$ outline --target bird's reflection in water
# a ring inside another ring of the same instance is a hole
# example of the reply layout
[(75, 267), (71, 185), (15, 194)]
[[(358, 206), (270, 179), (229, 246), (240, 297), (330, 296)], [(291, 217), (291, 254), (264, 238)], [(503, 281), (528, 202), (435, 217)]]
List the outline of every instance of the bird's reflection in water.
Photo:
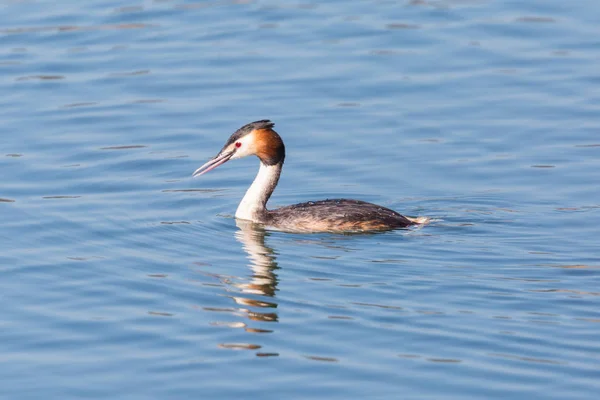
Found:
[[(255, 295), (271, 298), (275, 297), (278, 281), (274, 271), (278, 268), (275, 253), (273, 249), (265, 245), (265, 237), (267, 233), (261, 226), (249, 221), (235, 220), (239, 230), (235, 233), (236, 239), (242, 243), (250, 261), (249, 265), (252, 271), (250, 279), (246, 282), (233, 284), (242, 294)], [(252, 309), (242, 308), (238, 311), (244, 312), (250, 320), (266, 322), (277, 322), (278, 316), (276, 311), (277, 303), (250, 296), (236, 295), (231, 298), (239, 305), (252, 307)], [(268, 330), (247, 327), (246, 331), (259, 333), (264, 332), (271, 332)]]

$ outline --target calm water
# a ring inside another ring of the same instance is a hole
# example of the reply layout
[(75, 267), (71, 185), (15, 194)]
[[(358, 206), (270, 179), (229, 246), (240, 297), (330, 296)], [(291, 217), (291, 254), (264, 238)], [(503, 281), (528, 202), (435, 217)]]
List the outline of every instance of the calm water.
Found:
[[(13, 1), (0, 2), (0, 294), (0, 397), (16, 399), (65, 398), (331, 398), (596, 398), (600, 390), (600, 38), (598, 2), (429, 0), (407, 1), (103, 1)], [(411, 215), (428, 215), (436, 220), (425, 228), (372, 235), (291, 234), (259, 229), (236, 221), (232, 216), (258, 165), (255, 159), (236, 161), (193, 181), (190, 173), (215, 154), (233, 131), (249, 121), (271, 118), (289, 148), (283, 178), (270, 204), (274, 206), (333, 197), (350, 197), (376, 202)]]

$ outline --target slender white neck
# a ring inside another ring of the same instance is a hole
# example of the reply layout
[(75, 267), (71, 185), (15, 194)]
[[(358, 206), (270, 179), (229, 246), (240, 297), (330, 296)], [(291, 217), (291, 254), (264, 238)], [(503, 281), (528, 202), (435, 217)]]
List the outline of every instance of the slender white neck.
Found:
[(282, 168), (283, 162), (269, 166), (260, 162), (260, 167), (255, 179), (238, 206), (235, 217), (239, 219), (250, 220), (256, 222), (263, 222), (266, 211), (266, 204), (274, 190), (278, 182)]

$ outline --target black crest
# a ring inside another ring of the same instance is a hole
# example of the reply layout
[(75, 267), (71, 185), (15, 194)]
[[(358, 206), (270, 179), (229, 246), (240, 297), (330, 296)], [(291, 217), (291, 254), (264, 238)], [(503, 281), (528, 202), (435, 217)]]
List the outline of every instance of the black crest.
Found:
[(275, 124), (269, 120), (259, 120), (261, 121), (256, 121), (245, 125), (237, 130), (234, 134), (232, 134), (226, 143), (223, 148), (224, 149), (242, 137), (248, 134), (254, 130), (263, 129), (271, 129)]

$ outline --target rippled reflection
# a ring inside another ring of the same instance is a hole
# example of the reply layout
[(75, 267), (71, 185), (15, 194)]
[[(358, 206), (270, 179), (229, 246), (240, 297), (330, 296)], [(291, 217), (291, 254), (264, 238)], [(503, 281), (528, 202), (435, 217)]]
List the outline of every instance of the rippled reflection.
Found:
[[(248, 221), (242, 221), (238, 220), (236, 223), (239, 229), (235, 234), (237, 240), (241, 242), (247, 254), (250, 261), (249, 266), (253, 273), (247, 282), (232, 284), (244, 294), (248, 294), (265, 296), (271, 298), (275, 297), (277, 286), (277, 275), (273, 272), (278, 268), (274, 250), (265, 244), (266, 231), (261, 227)], [(263, 299), (258, 299), (245, 296), (232, 296), (232, 298), (237, 304), (241, 305), (274, 310), (266, 312), (247, 309), (242, 309), (247, 315), (249, 319), (257, 321), (274, 322), (278, 320), (278, 316), (274, 309), (277, 309), (277, 303)], [(258, 330), (249, 328), (248, 331), (256, 332)]]
[[(238, 307), (225, 308), (211, 307), (202, 307), (205, 311), (229, 313), (238, 317), (243, 317), (252, 322), (244, 321), (212, 321), (210, 325), (238, 329), (242, 327), (246, 333), (272, 333), (273, 330), (258, 326), (251, 326), (253, 321), (260, 323), (278, 322), (277, 304), (274, 300), (277, 289), (278, 280), (275, 271), (278, 267), (274, 250), (265, 244), (266, 231), (262, 227), (247, 221), (236, 221), (239, 230), (235, 232), (235, 238), (241, 243), (249, 261), (251, 273), (248, 277), (239, 277), (220, 275), (211, 275), (219, 278), (222, 287), (229, 293), (235, 293), (228, 295)], [(262, 344), (252, 343), (218, 343), (218, 348), (237, 350), (254, 350), (262, 348)], [(255, 355), (262, 357), (279, 355), (278, 353), (262, 352)]]

